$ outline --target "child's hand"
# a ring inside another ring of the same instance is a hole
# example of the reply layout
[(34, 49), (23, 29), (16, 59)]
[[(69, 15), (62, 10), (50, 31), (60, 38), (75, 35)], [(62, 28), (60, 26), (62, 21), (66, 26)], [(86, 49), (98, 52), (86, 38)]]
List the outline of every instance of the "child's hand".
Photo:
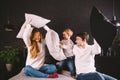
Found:
[(59, 65), (60, 62), (56, 62), (56, 65)]
[(63, 45), (61, 44), (58, 46), (61, 48), (63, 48)]

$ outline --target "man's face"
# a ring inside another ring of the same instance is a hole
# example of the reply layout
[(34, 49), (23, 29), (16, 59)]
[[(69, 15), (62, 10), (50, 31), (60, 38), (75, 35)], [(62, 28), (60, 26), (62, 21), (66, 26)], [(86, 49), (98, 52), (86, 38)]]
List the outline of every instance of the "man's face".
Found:
[(82, 45), (84, 41), (83, 41), (81, 37), (77, 36), (76, 37), (76, 41), (75, 41), (77, 45)]

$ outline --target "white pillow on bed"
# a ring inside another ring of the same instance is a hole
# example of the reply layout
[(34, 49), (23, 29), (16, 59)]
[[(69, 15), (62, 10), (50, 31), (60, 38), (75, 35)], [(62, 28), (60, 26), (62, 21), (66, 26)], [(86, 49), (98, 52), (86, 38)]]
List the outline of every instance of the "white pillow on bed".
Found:
[(18, 38), (22, 38), (23, 34), (27, 24), (30, 24), (37, 28), (39, 28), (45, 25), (51, 21), (49, 20), (44, 18), (36, 15), (32, 14), (25, 13), (25, 21), (20, 30), (16, 37)]

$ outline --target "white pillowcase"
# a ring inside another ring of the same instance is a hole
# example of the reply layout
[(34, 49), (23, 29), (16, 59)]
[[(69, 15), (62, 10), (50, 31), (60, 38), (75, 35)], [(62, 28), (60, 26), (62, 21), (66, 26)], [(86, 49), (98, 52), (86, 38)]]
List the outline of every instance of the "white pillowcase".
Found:
[(36, 15), (32, 14), (25, 13), (25, 21), (20, 30), (16, 37), (19, 38), (23, 38), (23, 34), (27, 24), (30, 24), (35, 27), (38, 28), (45, 26), (46, 24), (50, 22), (50, 20), (44, 18)]
[(50, 20), (44, 18), (33, 14), (27, 14), (30, 16), (31, 20), (29, 24), (33, 25), (34, 27), (39, 28), (45, 26), (46, 24), (50, 22)]
[(53, 29), (52, 31), (51, 29), (47, 31), (45, 38), (46, 44), (50, 54), (53, 58), (59, 61), (67, 59), (66, 58), (65, 54), (64, 56), (63, 48), (62, 50), (59, 46), (60, 41), (58, 33), (56, 33)]
[(27, 24), (29, 24), (31, 19), (30, 19), (29, 15), (25, 14), (25, 21), (20, 30), (16, 37), (18, 38), (22, 38), (23, 34)]

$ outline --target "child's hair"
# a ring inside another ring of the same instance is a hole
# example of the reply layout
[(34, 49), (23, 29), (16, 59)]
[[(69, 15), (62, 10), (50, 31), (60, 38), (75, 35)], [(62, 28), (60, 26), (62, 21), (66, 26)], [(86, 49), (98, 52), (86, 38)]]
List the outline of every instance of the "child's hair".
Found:
[(82, 40), (85, 40), (85, 38), (88, 43), (89, 38), (89, 34), (86, 32), (81, 32), (76, 35), (77, 36), (78, 36), (82, 38)]
[(42, 33), (38, 30), (40, 29), (34, 28), (32, 32), (30, 37), (31, 43), (30, 53), (32, 58), (36, 58), (39, 51), (40, 51), (38, 47), (37, 43), (34, 39), (34, 36), (36, 32), (39, 32), (40, 34), (40, 41), (39, 41), (41, 44), (42, 40)]
[(73, 31), (69, 28), (66, 29), (62, 32), (66, 32), (69, 36), (71, 36), (73, 35)]

